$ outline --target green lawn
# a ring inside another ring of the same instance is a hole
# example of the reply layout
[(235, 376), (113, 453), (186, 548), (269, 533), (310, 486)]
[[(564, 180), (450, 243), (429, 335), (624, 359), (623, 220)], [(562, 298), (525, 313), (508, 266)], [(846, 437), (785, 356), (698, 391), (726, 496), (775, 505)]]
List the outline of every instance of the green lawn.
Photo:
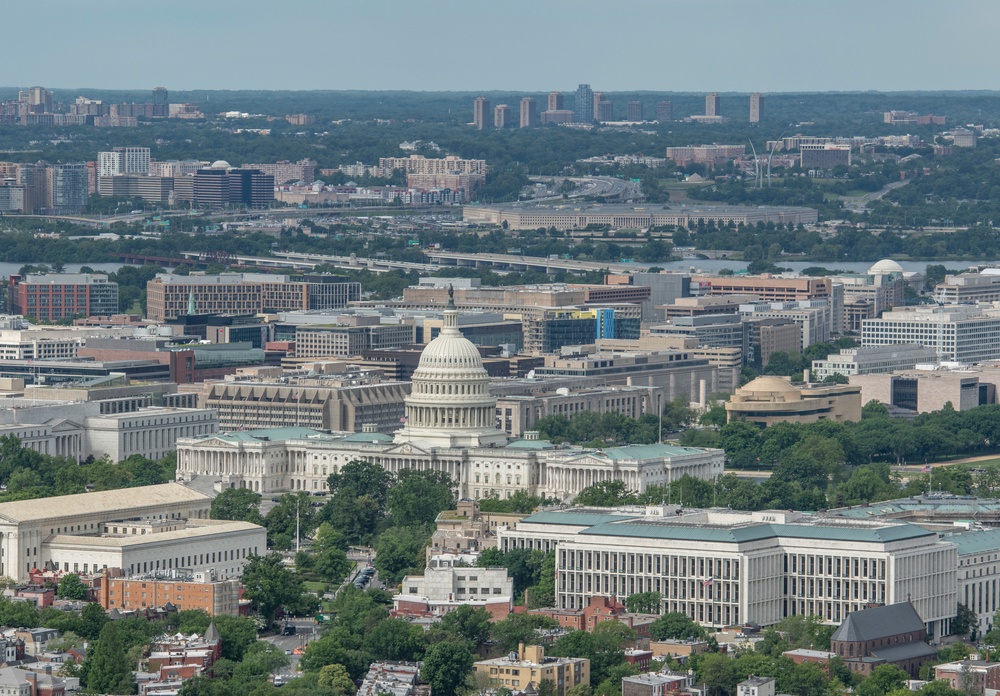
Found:
[(327, 591), (328, 587), (327, 583), (315, 581), (304, 581), (302, 584), (304, 589), (309, 591), (313, 591), (321, 594)]

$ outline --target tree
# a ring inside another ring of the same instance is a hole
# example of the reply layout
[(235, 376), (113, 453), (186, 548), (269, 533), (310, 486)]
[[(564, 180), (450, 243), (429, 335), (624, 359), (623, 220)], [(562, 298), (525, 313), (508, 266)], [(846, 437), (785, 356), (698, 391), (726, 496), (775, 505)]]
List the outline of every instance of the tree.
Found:
[(511, 613), (506, 619), (493, 623), (491, 627), (491, 637), (501, 652), (508, 652), (517, 648), (520, 643), (527, 643), (535, 637), (537, 629), (553, 629), (558, 627), (558, 622), (550, 617), (538, 614), (520, 613)]
[(96, 641), (105, 625), (110, 621), (108, 615), (99, 604), (91, 603), (83, 607), (81, 613), (80, 634), (89, 640)]
[(424, 567), (424, 550), (428, 543), (432, 532), (428, 527), (419, 526), (415, 527), (392, 527), (384, 531), (379, 537), (375, 545), (376, 553), (374, 564), (382, 580), (390, 585), (399, 583), (407, 572)]
[(376, 660), (409, 661), (418, 660), (423, 652), (422, 637), (423, 631), (418, 627), (403, 619), (391, 618), (380, 621), (364, 636), (363, 646), (365, 650), (371, 654)]
[(388, 492), (387, 505), (388, 511), (394, 526), (406, 526), (433, 523), (439, 513), (454, 507), (455, 498), (454, 494), (455, 484), (448, 475), (442, 472), (404, 469), (397, 476), (397, 481)]
[(704, 638), (706, 634), (704, 628), (690, 619), (687, 615), (680, 612), (668, 612), (652, 623), (649, 628), (651, 638), (658, 641), (670, 639), (685, 640)]
[(521, 596), (527, 588), (539, 582), (541, 578), (541, 572), (545, 558), (545, 554), (539, 550), (519, 549), (514, 549), (504, 552), (497, 548), (492, 548), (482, 551), (476, 561), (477, 566), (486, 568), (495, 567), (507, 567), (508, 574), (512, 580), (515, 598)]
[(223, 491), (212, 500), (210, 514), (212, 519), (225, 520), (244, 521), (263, 526), (264, 521), (260, 514), (259, 508), (261, 501), (261, 495), (245, 488), (230, 488)]
[(905, 671), (895, 665), (886, 664), (876, 667), (868, 677), (853, 692), (858, 696), (882, 696), (896, 689), (904, 688), (908, 675)]
[(466, 644), (462, 642), (444, 641), (429, 647), (425, 654), (421, 674), (422, 679), (431, 685), (433, 693), (445, 695), (454, 694), (466, 681), (468, 674), (472, 667), (473, 657)]
[(975, 612), (965, 604), (959, 602), (957, 606), (957, 613), (951, 624), (953, 634), (958, 636), (963, 639), (968, 638), (971, 632), (975, 633), (975, 630), (978, 626), (978, 618)]
[(345, 552), (336, 548), (331, 548), (316, 554), (313, 558), (313, 571), (327, 583), (334, 584), (341, 583), (351, 570), (353, 564), (347, 557)]
[(340, 664), (332, 664), (324, 666), (320, 669), (317, 683), (321, 686), (325, 686), (330, 688), (337, 694), (343, 696), (352, 696), (356, 693), (357, 689), (348, 672), (344, 666)]
[(130, 664), (126, 657), (126, 645), (117, 622), (111, 622), (104, 626), (96, 643), (89, 648), (83, 670), (87, 692), (101, 694), (133, 694), (135, 689), (134, 678)]
[(333, 527), (343, 533), (351, 543), (368, 543), (385, 514), (388, 492), (392, 482), (392, 475), (381, 466), (360, 461), (353, 461), (343, 466), (339, 473), (333, 474), (327, 479), (332, 495), (322, 513), (323, 519), (330, 522)]
[(720, 653), (704, 653), (698, 663), (697, 673), (699, 680), (705, 684), (714, 696), (721, 696), (734, 693), (737, 682), (732, 659)]
[(291, 548), (297, 534), (306, 535), (316, 528), (318, 522), (315, 510), (312, 506), (310, 497), (307, 492), (299, 492), (294, 494), (288, 493), (282, 495), (279, 499), (279, 503), (268, 512), (263, 522), (268, 532), (268, 543), (273, 549), (286, 550)]
[(252, 603), (268, 625), (273, 623), (275, 613), (280, 607), (293, 604), (298, 601), (302, 593), (301, 584), (297, 576), (284, 566), (281, 555), (276, 553), (265, 556), (253, 555), (249, 557), (244, 567), (241, 581), (244, 587), (244, 594)]
[(474, 645), (478, 646), (488, 642), (490, 635), (490, 615), (484, 608), (474, 608), (468, 605), (464, 605), (444, 615), (440, 623), (442, 628), (456, 635), (469, 641)]
[(57, 591), (58, 598), (72, 600), (81, 600), (87, 598), (87, 587), (80, 579), (78, 575), (70, 573), (65, 575), (60, 579)]
[(635, 496), (621, 480), (605, 480), (589, 486), (578, 493), (573, 502), (581, 505), (599, 507), (611, 507), (635, 502)]
[(634, 613), (657, 613), (661, 611), (661, 606), (662, 598), (659, 592), (644, 592), (633, 594), (627, 597), (624, 603), (628, 611)]

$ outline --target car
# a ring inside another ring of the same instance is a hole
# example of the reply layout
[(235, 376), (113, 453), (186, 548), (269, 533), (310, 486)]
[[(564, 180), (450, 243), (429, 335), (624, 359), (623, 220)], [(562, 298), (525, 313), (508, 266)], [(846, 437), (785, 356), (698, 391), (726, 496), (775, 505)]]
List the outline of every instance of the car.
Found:
[(282, 630), (282, 634), (281, 635), (285, 636), (296, 635), (296, 626), (288, 624), (284, 626)]

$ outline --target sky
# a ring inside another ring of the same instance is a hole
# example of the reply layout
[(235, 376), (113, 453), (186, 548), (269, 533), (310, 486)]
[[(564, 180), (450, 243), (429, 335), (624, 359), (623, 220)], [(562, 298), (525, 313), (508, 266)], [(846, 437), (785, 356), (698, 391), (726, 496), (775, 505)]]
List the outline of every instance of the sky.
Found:
[(5, 3), (1, 85), (61, 88), (147, 89), (160, 84), (171, 89), (313, 89), (544, 92), (588, 83), (599, 91), (860, 91), (1000, 89), (1000, 43), (994, 38), (1000, 19), (998, 0), (475, 0), (30, 0)]

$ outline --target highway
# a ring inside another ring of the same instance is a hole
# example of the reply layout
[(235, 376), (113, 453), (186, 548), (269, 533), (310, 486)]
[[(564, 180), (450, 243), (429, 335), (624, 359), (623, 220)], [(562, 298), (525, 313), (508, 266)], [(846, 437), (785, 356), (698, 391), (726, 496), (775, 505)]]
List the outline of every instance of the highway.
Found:
[(565, 271), (578, 272), (599, 271), (605, 269), (624, 272), (640, 270), (637, 266), (630, 264), (583, 261), (572, 259), (520, 256), (516, 255), (425, 250), (424, 254), (438, 267), (455, 266), (475, 268), (490, 267), (498, 271), (537, 271), (546, 272)]
[[(627, 198), (640, 196), (639, 184), (614, 177), (597, 176), (577, 177), (546, 177), (536, 176), (529, 179), (534, 182), (546, 184), (551, 189), (566, 178), (577, 187), (567, 194), (567, 198), (597, 197), (612, 198)], [(531, 199), (535, 202), (560, 200), (564, 197), (561, 194)]]

